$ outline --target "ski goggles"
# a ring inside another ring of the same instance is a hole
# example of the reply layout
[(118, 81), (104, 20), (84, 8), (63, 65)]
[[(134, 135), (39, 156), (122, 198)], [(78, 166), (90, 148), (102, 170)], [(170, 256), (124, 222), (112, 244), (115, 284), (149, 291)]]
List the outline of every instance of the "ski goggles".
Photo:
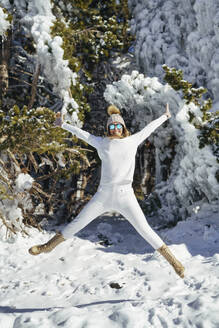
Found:
[(118, 123), (116, 124), (110, 124), (109, 127), (110, 130), (114, 130), (116, 128), (119, 130), (123, 128), (122, 124)]

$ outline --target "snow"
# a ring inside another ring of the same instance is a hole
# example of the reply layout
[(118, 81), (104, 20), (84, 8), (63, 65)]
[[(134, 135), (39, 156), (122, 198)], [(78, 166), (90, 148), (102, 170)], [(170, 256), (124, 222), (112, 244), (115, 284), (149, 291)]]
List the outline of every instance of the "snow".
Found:
[[(159, 196), (162, 207), (158, 212), (159, 216), (163, 220), (170, 221), (179, 216), (185, 219), (190, 213), (188, 210), (191, 204), (201, 200), (206, 203), (216, 201), (218, 204), (219, 186), (215, 176), (218, 169), (218, 163), (209, 145), (199, 149), (198, 130), (188, 120), (189, 117), (188, 112), (193, 112), (198, 120), (202, 120), (202, 114), (199, 107), (191, 103), (187, 106), (184, 100), (181, 99), (180, 95), (167, 84), (162, 84), (157, 77), (150, 78), (145, 76), (137, 71), (133, 71), (130, 75), (124, 74), (119, 81), (115, 81), (112, 85), (107, 85), (104, 95), (106, 101), (124, 109), (125, 115), (133, 117), (130, 129), (132, 133), (137, 132), (150, 122), (162, 115), (165, 111), (166, 103), (169, 103), (170, 111), (172, 115), (167, 125), (162, 126), (158, 129), (149, 137), (149, 141), (153, 143), (156, 149), (156, 183), (155, 191)], [(175, 149), (176, 154), (171, 164), (171, 173), (167, 180), (163, 181), (162, 172), (163, 168), (162, 163), (170, 154), (169, 141), (172, 135), (178, 141)]]
[[(29, 191), (32, 188), (34, 180), (29, 174), (25, 173), (18, 173), (17, 177), (14, 184), (13, 188), (11, 188), (9, 193), (9, 197), (5, 198), (5, 199), (1, 197), (0, 206), (1, 222), (3, 219), (8, 228), (13, 230), (17, 232), (23, 230), (24, 226), (23, 219), (24, 219), (22, 209), (24, 212), (32, 210), (33, 206)], [(10, 232), (6, 230), (4, 223), (0, 228), (0, 239), (5, 240), (10, 239)], [(6, 176), (6, 172), (2, 169), (3, 176)], [(7, 158), (6, 161), (3, 156), (0, 160), (7, 162)]]
[[(218, 89), (219, 57), (218, 1), (209, 0), (194, 1), (190, 0), (147, 1), (128, 0), (133, 14), (132, 29), (136, 34), (135, 54), (140, 70), (148, 75), (157, 77), (147, 77), (134, 70), (131, 75), (125, 75), (118, 81), (107, 87), (105, 94), (106, 100), (130, 112), (135, 118), (132, 123), (132, 132), (140, 129), (163, 113), (168, 101), (172, 115), (169, 125), (165, 128), (161, 127), (151, 138), (156, 148), (156, 165), (157, 193), (163, 196), (161, 218), (166, 221), (171, 221), (177, 211), (183, 217), (187, 216), (187, 221), (181, 221), (173, 228), (160, 230), (159, 224), (154, 228), (185, 267), (185, 279), (179, 278), (169, 264), (142, 239), (127, 221), (113, 213), (107, 213), (93, 222), (70, 240), (62, 243), (54, 252), (33, 257), (28, 252), (28, 248), (35, 244), (44, 243), (54, 235), (53, 229), (58, 228), (48, 224), (44, 218), (45, 229), (42, 233), (32, 228), (24, 228), (22, 210), (27, 211), (33, 209), (29, 193), (34, 181), (31, 175), (17, 172), (17, 178), (12, 188), (12, 199), (1, 199), (0, 213), (9, 227), (16, 231), (23, 231), (11, 236), (4, 225), (0, 227), (0, 328), (52, 328), (56, 327), (75, 328), (151, 328), (193, 327), (219, 328), (219, 295), (218, 291), (219, 279), (219, 260), (218, 185), (215, 176), (218, 164), (209, 147), (199, 149), (197, 136), (199, 132), (188, 121), (188, 110), (193, 111), (199, 120), (201, 115), (197, 106), (186, 106), (177, 93), (168, 86), (160, 83), (159, 78), (163, 75), (162, 63), (180, 68), (185, 72), (185, 79), (208, 87), (214, 97), (213, 112), (219, 109)], [(63, 59), (62, 39), (58, 37), (52, 38), (49, 32), (54, 20), (49, 0), (29, 1), (16, 0), (12, 3), (19, 15), (20, 23), (27, 33), (34, 38), (38, 60), (47, 79), (64, 101), (63, 114), (69, 104), (75, 109), (72, 120), (79, 125), (77, 114), (78, 105), (70, 96), (68, 90), (71, 84), (75, 84), (77, 75), (69, 69), (67, 61)], [(169, 179), (162, 185), (162, 162), (169, 153), (167, 149), (169, 137), (175, 135), (178, 144)], [(3, 36), (9, 27), (6, 15), (0, 7), (0, 35)], [(1, 0), (0, 5), (10, 11), (12, 2)], [(57, 154), (60, 164), (64, 165), (61, 157)], [(38, 211), (42, 214), (43, 208), (39, 205)], [(24, 229), (29, 235), (24, 234)], [(2, 171), (6, 179), (7, 175)]]
[(0, 36), (4, 36), (3, 37), (5, 36), (5, 32), (6, 32), (8, 28), (9, 30), (10, 24), (8, 20), (7, 22), (7, 13), (6, 15), (1, 7), (0, 8)]
[(29, 174), (25, 173), (19, 173), (16, 179), (16, 188), (18, 192), (20, 192), (26, 190), (30, 190), (30, 189), (32, 186), (32, 184), (34, 180)]
[(211, 111), (214, 112), (219, 111), (219, 101), (215, 102), (214, 102), (212, 106)]
[(134, 0), (128, 0), (129, 7), (133, 17), (131, 21), (131, 29), (136, 36), (135, 53), (137, 62), (141, 71), (150, 76), (157, 76), (163, 79), (164, 73), (162, 69), (162, 64), (166, 64), (170, 67), (175, 67), (184, 71), (185, 79), (200, 86), (202, 85), (208, 88), (215, 102), (219, 100), (218, 90), (219, 84), (219, 69), (218, 65), (219, 59), (219, 2), (214, 0), (202, 0), (198, 1), (190, 0), (170, 0), (166, 1), (160, 0), (155, 1), (153, 0), (144, 1)]
[[(219, 315), (218, 311), (219, 303), (218, 287), (219, 279), (219, 225), (215, 217), (210, 217), (207, 206), (203, 211), (193, 215), (190, 220), (181, 222), (174, 228), (158, 231), (178, 259), (185, 265), (186, 275), (184, 279), (179, 278), (166, 260), (140, 237), (128, 222), (119, 216), (108, 213), (94, 221), (71, 239), (61, 244), (52, 252), (34, 257), (28, 254), (28, 248), (34, 244), (45, 242), (55, 234), (51, 230), (43, 233), (33, 229), (29, 230), (30, 237), (23, 237), (19, 234), (13, 244), (0, 241), (1, 288), (0, 301), (0, 326), (6, 328), (51, 328), (61, 326), (67, 328), (97, 327), (118, 328), (182, 327), (198, 327), (215, 328), (219, 326)], [(104, 246), (104, 238), (110, 241), (109, 246)]]
[[(68, 117), (70, 121), (74, 122), (74, 124), (81, 126), (81, 122), (78, 118), (78, 103), (69, 95), (69, 90), (71, 86), (76, 84), (77, 74), (68, 67), (68, 61), (63, 59), (64, 50), (62, 48), (62, 39), (57, 36), (53, 38), (50, 33), (50, 29), (56, 19), (52, 12), (52, 4), (50, 0), (37, 0), (39, 1), (32, 0), (28, 1), (28, 6), (24, 0), (15, 0), (11, 6), (6, 0), (0, 0), (0, 5), (14, 12), (16, 11), (20, 19), (20, 23), (25, 30), (26, 34), (32, 36), (35, 43), (37, 57), (37, 61), (41, 66), (41, 68), (48, 81), (53, 85), (53, 91), (63, 99), (63, 106), (62, 110), (63, 114), (66, 114), (67, 108), (69, 106), (75, 110), (72, 117)], [(2, 17), (2, 10), (0, 7), (0, 17), (2, 22), (0, 24), (0, 36), (2, 28), (4, 30), (9, 27), (6, 24), (5, 17)]]
[(78, 109), (77, 103), (67, 94), (72, 82), (74, 86), (76, 83), (76, 78), (77, 74), (71, 71), (68, 65), (68, 61), (63, 59), (64, 50), (62, 48), (62, 39), (59, 37), (52, 38), (50, 34), (50, 29), (54, 22), (55, 18), (52, 13), (51, 1), (42, 0), (37, 2), (32, 0), (28, 5), (28, 11), (27, 15), (22, 19), (23, 23), (31, 23), (31, 33), (33, 37), (36, 44), (36, 48), (38, 56), (38, 59), (44, 70), (45, 75), (54, 86), (54, 91), (61, 95), (64, 100), (63, 114), (64, 114), (69, 103), (73, 108)]

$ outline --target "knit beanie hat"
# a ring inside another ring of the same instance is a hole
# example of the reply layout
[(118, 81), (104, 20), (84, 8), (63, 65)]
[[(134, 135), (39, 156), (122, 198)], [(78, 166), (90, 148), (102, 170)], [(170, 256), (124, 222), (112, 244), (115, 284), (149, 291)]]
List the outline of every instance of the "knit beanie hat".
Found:
[(125, 123), (121, 115), (119, 114), (121, 114), (119, 109), (115, 106), (114, 105), (110, 105), (107, 109), (107, 112), (110, 117), (108, 118), (107, 123), (107, 130), (108, 128), (108, 127), (111, 123), (116, 122), (120, 123), (125, 127), (126, 127)]

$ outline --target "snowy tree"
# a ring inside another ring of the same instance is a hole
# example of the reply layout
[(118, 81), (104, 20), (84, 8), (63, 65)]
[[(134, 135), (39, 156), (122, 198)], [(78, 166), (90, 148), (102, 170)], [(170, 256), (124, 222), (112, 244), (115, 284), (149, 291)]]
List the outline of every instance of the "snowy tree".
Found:
[(107, 68), (101, 77), (96, 75), (99, 73), (98, 66), (108, 66), (109, 59), (120, 52), (126, 52), (133, 38), (129, 32), (128, 24), (130, 16), (126, 0), (119, 2), (112, 0), (106, 2), (90, 0), (88, 1), (66, 1), (62, 2), (53, 0), (53, 12), (56, 18), (51, 29), (52, 35), (54, 37), (58, 36), (62, 38), (63, 42), (64, 58), (68, 60), (70, 69), (78, 74), (78, 83), (75, 85), (71, 85), (71, 93), (76, 100), (80, 107), (80, 118), (84, 120), (84, 115), (90, 108), (90, 104), (88, 104), (88, 99), (90, 94), (94, 95), (97, 92), (94, 87), (101, 80), (107, 79)]
[(202, 113), (199, 107), (192, 102), (186, 105), (186, 100), (182, 99), (179, 93), (168, 84), (162, 85), (156, 77), (150, 78), (145, 76), (134, 70), (131, 75), (123, 75), (120, 81), (116, 82), (108, 86), (104, 95), (107, 101), (114, 104), (122, 109), (124, 117), (131, 115), (132, 119), (131, 124), (131, 130), (133, 133), (138, 131), (151, 121), (163, 114), (167, 102), (169, 103), (172, 114), (172, 118), (168, 122), (158, 129), (149, 138), (149, 142), (155, 147), (155, 182), (153, 192), (143, 205), (147, 214), (154, 218), (153, 222), (157, 218), (166, 222), (176, 222), (189, 216), (192, 212), (196, 204), (202, 204), (210, 202), (218, 202), (219, 188), (217, 179), (218, 163), (212, 151), (211, 147), (207, 145), (201, 149), (198, 138), (199, 132), (189, 121), (191, 111), (202, 122)]
[[(1, 91), (0, 108), (1, 168), (2, 172), (0, 180), (1, 196), (2, 203), (11, 200), (11, 206), (19, 208), (19, 223), (23, 222), (34, 225), (38, 224), (43, 216), (51, 218), (58, 209), (59, 218), (64, 215), (67, 220), (70, 215), (77, 214), (80, 208), (90, 197), (89, 193), (84, 196), (84, 190), (97, 160), (90, 148), (87, 156), (87, 145), (53, 127), (54, 113), (60, 110), (64, 113), (67, 120), (81, 127), (86, 113), (90, 110), (89, 97), (95, 98), (100, 92), (100, 88), (96, 91), (93, 87), (101, 79), (108, 80), (108, 73), (99, 75), (99, 67), (106, 67), (108, 72), (112, 70), (106, 61), (119, 52), (126, 51), (133, 37), (128, 32), (128, 23), (129, 15), (127, 1), (117, 2), (113, 0), (104, 5), (101, 1), (47, 1), (16, 1), (0, 0), (0, 7), (0, 75)], [(18, 192), (15, 181), (21, 173), (33, 178), (32, 187)], [(1, 205), (1, 219), (11, 232), (17, 230), (12, 227), (16, 216), (12, 221)], [(18, 200), (20, 193), (25, 193), (32, 204), (27, 210), (22, 209), (23, 201)], [(36, 211), (40, 202), (42, 203), (40, 214)], [(89, 159), (93, 164), (90, 168)], [(92, 182), (92, 187), (97, 184)]]
[(9, 35), (7, 36), (7, 32), (9, 34), (9, 33), (11, 17), (7, 12), (5, 9), (0, 7), (0, 40), (3, 46), (3, 47), (0, 52), (0, 96), (2, 99), (2, 96), (6, 91), (8, 87), (8, 68), (7, 66), (8, 58), (9, 52), (8, 54), (7, 40), (9, 37)]
[[(1, 142), (0, 149), (0, 218), (7, 231), (12, 233), (22, 229), (24, 232), (24, 224), (28, 225), (39, 226), (40, 221), (44, 218), (54, 218), (54, 214), (59, 208), (62, 202), (62, 211), (65, 210), (67, 218), (69, 216), (68, 209), (70, 205), (65, 203), (65, 196), (63, 190), (63, 186), (71, 181), (72, 175), (77, 175), (82, 166), (87, 167), (90, 165), (85, 152), (67, 132), (59, 128), (54, 127), (53, 124), (55, 117), (54, 112), (46, 108), (29, 109), (25, 106), (21, 109), (16, 105), (7, 113), (0, 111), (0, 138)], [(70, 196), (77, 193), (73, 191)]]
[[(1, 99), (2, 108), (7, 111), (15, 104), (21, 107), (26, 104), (29, 109), (33, 106), (48, 107), (55, 111), (61, 110), (69, 113), (68, 119), (81, 127), (85, 114), (90, 108), (89, 100), (90, 94), (96, 92), (94, 87), (100, 79), (98, 67), (108, 66), (106, 61), (119, 52), (126, 52), (133, 37), (129, 34), (128, 22), (130, 16), (126, 0), (119, 2), (112, 0), (105, 4), (100, 1), (77, 1), (73, 3), (69, 1), (17, 1), (0, 0), (1, 12), (4, 16), (1, 25), (2, 34), (9, 26), (8, 20), (10, 19), (11, 25), (10, 36), (8, 32), (5, 42), (0, 44), (0, 53), (5, 54), (4, 74), (6, 78), (7, 91)], [(107, 78), (111, 69), (106, 68), (105, 73), (101, 76), (102, 80)]]
[(131, 28), (136, 37), (135, 52), (137, 62), (139, 66), (139, 70), (149, 76), (157, 76), (162, 78), (163, 74), (162, 69), (163, 64), (183, 70), (186, 79), (190, 81), (194, 85), (207, 87), (214, 101), (219, 102), (218, 90), (219, 84), (219, 69), (218, 65), (219, 55), (219, 2), (212, 0), (204, 0), (198, 1), (188, 0), (184, 1), (176, 0), (170, 0), (166, 1), (158, 0), (157, 1), (151, 0), (145, 1), (129, 0), (129, 7), (133, 17), (131, 24)]
[(186, 104), (193, 103), (199, 107), (202, 114), (202, 118), (196, 116), (194, 112), (190, 111), (188, 112), (189, 116), (189, 122), (194, 124), (195, 127), (201, 131), (198, 137), (200, 141), (199, 147), (202, 148), (207, 144), (212, 146), (212, 150), (219, 162), (219, 138), (218, 134), (219, 124), (218, 115), (219, 117), (219, 111), (213, 112), (210, 111), (212, 104), (212, 99), (210, 98), (207, 99), (203, 98), (204, 94), (208, 91), (204, 87), (194, 88), (190, 82), (183, 80), (183, 74), (182, 70), (178, 70), (178, 71), (174, 68), (170, 68), (166, 65), (162, 65), (165, 72), (164, 80), (168, 82), (172, 86), (175, 91), (181, 92), (182, 97), (186, 100)]

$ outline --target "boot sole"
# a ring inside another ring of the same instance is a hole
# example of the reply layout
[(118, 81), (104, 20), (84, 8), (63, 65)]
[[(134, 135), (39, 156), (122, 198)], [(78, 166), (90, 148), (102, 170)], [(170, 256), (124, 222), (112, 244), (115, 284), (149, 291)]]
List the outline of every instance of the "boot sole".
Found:
[(43, 252), (39, 250), (38, 246), (34, 246), (32, 247), (28, 250), (31, 255), (38, 255)]

